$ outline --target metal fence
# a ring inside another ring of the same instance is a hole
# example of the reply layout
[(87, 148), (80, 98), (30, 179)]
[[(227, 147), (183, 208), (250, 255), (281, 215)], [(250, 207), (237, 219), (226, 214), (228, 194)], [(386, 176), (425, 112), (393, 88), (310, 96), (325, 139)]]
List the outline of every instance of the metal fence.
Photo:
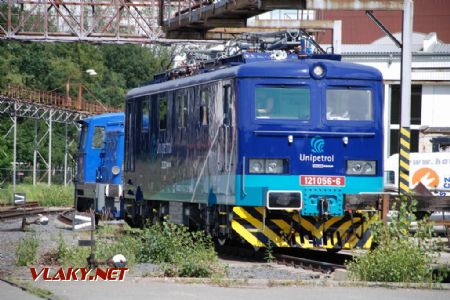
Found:
[[(73, 179), (75, 178), (75, 169), (72, 167), (68, 167), (64, 177), (64, 168), (53, 168), (51, 172), (51, 179), (52, 184), (68, 184), (73, 183)], [(17, 168), (16, 173), (16, 184), (33, 184), (33, 168)], [(12, 168), (0, 168), (0, 187), (12, 184), (13, 180), (13, 172)], [(48, 169), (36, 169), (36, 183), (48, 183)], [(64, 182), (64, 178), (66, 178), (66, 182)]]

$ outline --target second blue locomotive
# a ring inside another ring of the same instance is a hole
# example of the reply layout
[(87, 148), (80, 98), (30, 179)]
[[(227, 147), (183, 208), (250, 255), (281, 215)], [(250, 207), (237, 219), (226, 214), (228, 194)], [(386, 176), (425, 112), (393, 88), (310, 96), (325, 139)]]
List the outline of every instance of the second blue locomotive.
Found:
[[(75, 208), (79, 211), (87, 211), (93, 209), (98, 213), (102, 213), (105, 217), (112, 218), (120, 217), (120, 201), (122, 193), (123, 181), (124, 129), (124, 113), (109, 113), (90, 117), (80, 121), (81, 131), (77, 156), (77, 176), (75, 182)], [(97, 197), (97, 201), (93, 200)]]

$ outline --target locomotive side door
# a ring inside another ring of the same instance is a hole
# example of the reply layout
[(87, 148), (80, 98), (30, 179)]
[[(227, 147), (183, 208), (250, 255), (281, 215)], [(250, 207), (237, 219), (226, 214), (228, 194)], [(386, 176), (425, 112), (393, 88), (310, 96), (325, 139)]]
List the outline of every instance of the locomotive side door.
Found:
[(88, 124), (84, 122), (83, 121), (81, 130), (80, 141), (77, 156), (77, 168), (76, 181), (79, 182), (84, 182), (85, 176), (85, 166), (86, 152), (85, 147), (86, 149), (86, 143), (88, 132)]
[(230, 161), (231, 153), (230, 149), (231, 141), (231, 95), (231, 84), (227, 81), (223, 86), (223, 122), (221, 126), (221, 131), (219, 144), (221, 148), (219, 152), (219, 161), (221, 165), (219, 171), (223, 174), (227, 174), (230, 170)]

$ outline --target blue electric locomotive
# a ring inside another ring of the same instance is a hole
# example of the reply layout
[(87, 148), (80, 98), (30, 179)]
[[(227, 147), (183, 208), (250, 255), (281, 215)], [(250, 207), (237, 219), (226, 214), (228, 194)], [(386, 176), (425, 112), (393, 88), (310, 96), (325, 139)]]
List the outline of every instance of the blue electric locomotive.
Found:
[(79, 211), (85, 211), (93, 208), (95, 196), (97, 191), (97, 198), (95, 210), (111, 217), (119, 217), (120, 207), (120, 197), (122, 193), (124, 137), (124, 113), (108, 113), (87, 118), (79, 122), (82, 128), (78, 147), (77, 162), (77, 173), (75, 183), (75, 208)]
[[(369, 248), (372, 240), (369, 225), (376, 217), (375, 213), (363, 213), (345, 210), (345, 200), (353, 194), (381, 192), (383, 187), (383, 119), (383, 86), (381, 73), (374, 68), (343, 62), (335, 55), (304, 58), (291, 54), (281, 58), (267, 53), (245, 53), (233, 59), (228, 59), (226, 65), (191, 76), (169, 80), (161, 76), (155, 78), (155, 83), (131, 90), (127, 95), (126, 107), (124, 195), (125, 213), (138, 222), (170, 215), (171, 221), (207, 231), (221, 242), (234, 239), (244, 240), (256, 247), (265, 247), (270, 243), (279, 247), (293, 247), (338, 249), (359, 247)], [(144, 121), (148, 117), (151, 121), (147, 127)]]

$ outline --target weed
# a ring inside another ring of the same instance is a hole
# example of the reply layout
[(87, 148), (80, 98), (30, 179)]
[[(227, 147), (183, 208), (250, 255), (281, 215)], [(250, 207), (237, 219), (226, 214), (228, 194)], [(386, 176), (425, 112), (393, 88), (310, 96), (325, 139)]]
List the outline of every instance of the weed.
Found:
[(264, 257), (266, 261), (270, 263), (275, 261), (275, 257), (273, 253), (274, 251), (273, 243), (269, 240), (269, 242), (267, 248), (265, 250), (265, 255)]
[(139, 259), (142, 262), (151, 262), (160, 264), (166, 276), (195, 277), (210, 277), (212, 274), (225, 272), (218, 262), (218, 258), (211, 240), (204, 232), (190, 232), (187, 227), (163, 221), (144, 229), (142, 235), (142, 248)]
[(374, 250), (370, 251), (365, 254), (358, 257), (353, 261), (347, 263), (349, 274), (351, 279), (368, 281), (393, 282), (412, 282), (431, 283), (433, 280), (432, 265), (435, 261), (435, 254), (438, 249), (432, 239), (432, 227), (427, 220), (418, 222), (418, 228), (415, 234), (411, 234), (409, 230), (412, 221), (414, 221), (414, 215), (416, 203), (414, 200), (409, 204), (404, 200), (400, 203), (397, 216), (392, 218), (391, 222), (387, 225), (380, 221), (375, 223), (372, 227), (375, 242), (378, 246)]
[(16, 257), (17, 259), (16, 264), (19, 266), (27, 266), (35, 262), (38, 246), (39, 246), (39, 242), (35, 235), (33, 234), (27, 234), (24, 238), (19, 244), (16, 251)]

